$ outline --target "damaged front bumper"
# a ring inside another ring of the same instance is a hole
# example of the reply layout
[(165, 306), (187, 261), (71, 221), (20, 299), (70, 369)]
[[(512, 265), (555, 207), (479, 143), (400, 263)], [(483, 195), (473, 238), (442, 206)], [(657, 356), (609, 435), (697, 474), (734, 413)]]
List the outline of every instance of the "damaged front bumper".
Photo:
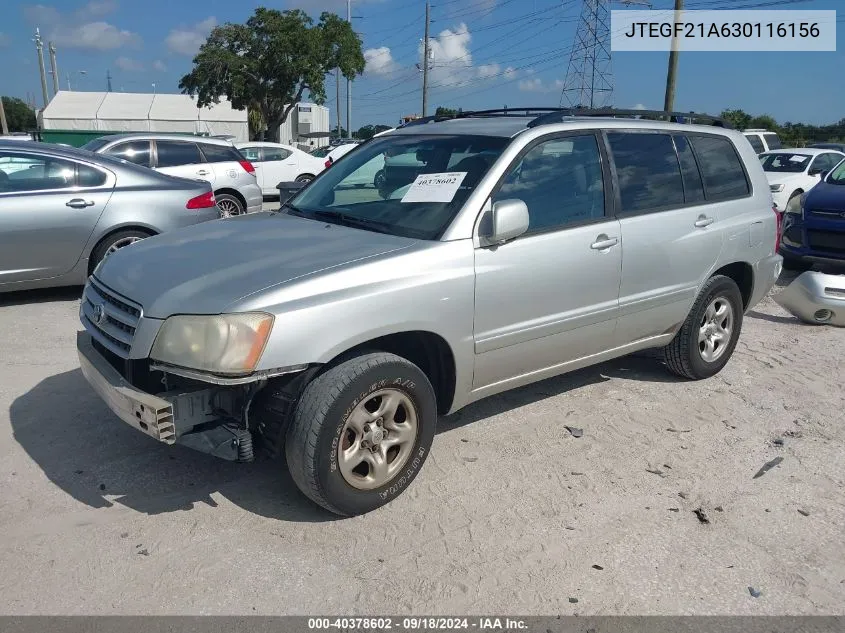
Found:
[(845, 275), (834, 275), (811, 271), (807, 271), (798, 276), (781, 292), (773, 297), (774, 301), (804, 322), (812, 324), (824, 324), (845, 327)]
[(222, 387), (210, 385), (171, 390), (155, 395), (138, 389), (125, 379), (94, 346), (88, 332), (77, 332), (77, 348), (81, 370), (87, 381), (116, 416), (134, 428), (165, 444), (180, 444), (230, 461), (253, 461), (252, 436), (246, 425), (220, 415), (222, 412), (248, 408), (250, 396), (255, 392), (245, 387)]

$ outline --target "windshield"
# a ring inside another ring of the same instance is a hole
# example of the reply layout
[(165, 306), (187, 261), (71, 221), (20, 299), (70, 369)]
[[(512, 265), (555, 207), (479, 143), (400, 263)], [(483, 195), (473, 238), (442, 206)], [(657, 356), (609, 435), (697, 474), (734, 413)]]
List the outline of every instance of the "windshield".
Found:
[(95, 152), (104, 146), (109, 142), (107, 138), (98, 138), (90, 141), (81, 146), (81, 149), (85, 149), (90, 151)]
[(770, 154), (762, 154), (760, 158), (764, 171), (768, 172), (783, 173), (800, 173), (806, 170), (812, 157), (811, 155), (803, 154), (779, 153), (774, 153)]
[(764, 133), (763, 136), (770, 150), (781, 149), (782, 145), (778, 136), (774, 133)]
[(288, 203), (288, 212), (295, 215), (407, 237), (422, 239), (437, 239), (450, 223), (470, 194), (510, 141), (506, 138), (473, 136), (393, 135), (374, 139), (360, 146), (337, 161)]
[(825, 182), (830, 184), (841, 185), (845, 185), (845, 160), (842, 160), (832, 171), (827, 178)]

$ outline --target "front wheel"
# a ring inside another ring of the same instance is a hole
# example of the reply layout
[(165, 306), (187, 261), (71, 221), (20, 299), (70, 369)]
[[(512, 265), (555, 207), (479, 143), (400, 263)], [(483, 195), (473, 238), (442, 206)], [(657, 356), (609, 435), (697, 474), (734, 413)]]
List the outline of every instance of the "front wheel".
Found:
[(716, 275), (707, 281), (681, 328), (671, 343), (664, 348), (664, 359), (670, 371), (682, 377), (699, 380), (710, 377), (716, 374), (726, 365), (734, 350), (740, 333), (743, 317), (743, 300), (737, 284), (728, 276)]
[(333, 367), (313, 380), (305, 389), (298, 404), (285, 441), (285, 452), (290, 473), (297, 487), (314, 502), (333, 513), (345, 516), (364, 514), (390, 502), (403, 492), (416, 477), (429, 453), (435, 432), (437, 413), (435, 393), (426, 375), (414, 364), (393, 354), (375, 352), (354, 357)]

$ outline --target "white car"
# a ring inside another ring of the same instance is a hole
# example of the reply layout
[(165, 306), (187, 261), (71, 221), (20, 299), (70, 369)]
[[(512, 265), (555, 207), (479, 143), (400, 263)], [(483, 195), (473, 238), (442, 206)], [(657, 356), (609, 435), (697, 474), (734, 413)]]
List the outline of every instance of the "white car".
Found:
[(800, 202), (800, 196), (818, 183), (826, 172), (830, 171), (845, 158), (845, 153), (825, 149), (811, 148), (789, 148), (762, 153), (759, 157), (768, 180), (774, 204), (780, 212), (796, 210)]
[(278, 195), (277, 185), (281, 182), (308, 182), (316, 177), (325, 167), (325, 160), (311, 155), (292, 146), (277, 143), (265, 142), (236, 143), (239, 150), (255, 167), (259, 185), (264, 195)]
[(200, 136), (156, 133), (131, 133), (108, 135), (94, 139), (83, 145), (82, 149), (114, 157), (173, 176), (210, 182), (221, 214), (225, 217), (262, 211), (263, 198), (257, 182), (254, 166), (240, 154), (230, 141)]
[(755, 152), (759, 154), (770, 151), (783, 149), (783, 147), (777, 133), (762, 129), (747, 129), (742, 132), (752, 146)]

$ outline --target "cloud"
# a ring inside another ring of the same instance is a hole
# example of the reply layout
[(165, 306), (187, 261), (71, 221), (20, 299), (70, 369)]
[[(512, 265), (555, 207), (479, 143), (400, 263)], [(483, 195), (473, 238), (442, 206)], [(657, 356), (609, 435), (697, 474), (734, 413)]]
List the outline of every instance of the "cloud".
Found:
[(157, 71), (162, 72), (166, 72), (167, 68), (165, 64), (160, 60), (155, 60), (152, 65), (152, 68)]
[[(466, 24), (462, 22), (457, 28), (444, 30), (437, 36), (430, 39), (429, 47), (433, 62), (433, 67), (428, 75), (434, 84), (446, 86), (459, 84), (467, 80), (473, 75), (472, 58), (469, 46), (472, 38)], [(423, 43), (421, 42), (418, 49), (419, 59), (422, 60), (423, 54)]]
[(562, 91), (564, 85), (564, 81), (557, 79), (552, 82), (546, 83), (540, 77), (535, 77), (530, 79), (523, 79), (518, 82), (518, 90), (525, 92), (532, 92), (543, 93), (558, 92)]
[(212, 16), (188, 28), (178, 29), (172, 29), (166, 38), (165, 43), (168, 49), (174, 53), (190, 56), (194, 56), (198, 51), (201, 45), (205, 43), (207, 37), (213, 28), (218, 25), (216, 17)]
[(7, 34), (0, 32), (0, 48), (4, 48), (10, 45), (11, 41), (11, 38)]
[(67, 48), (75, 48), (98, 51), (140, 46), (142, 40), (138, 34), (118, 27), (101, 19), (115, 10), (117, 4), (112, 0), (93, 0), (71, 13), (63, 13), (54, 7), (40, 4), (23, 6), (24, 17), (34, 26), (44, 29), (45, 40)]
[(633, 108), (633, 109), (638, 110), (647, 110), (647, 108), (644, 104), (640, 103), (637, 103)]
[(476, 71), (479, 77), (483, 78), (492, 77), (500, 74), (501, 69), (498, 63), (492, 63), (490, 64), (484, 64), (477, 67)]
[(123, 56), (117, 58), (114, 62), (116, 66), (122, 70), (132, 72), (139, 72), (144, 70), (144, 67), (142, 63), (127, 57)]
[(363, 54), (366, 61), (365, 72), (377, 75), (387, 75), (397, 70), (401, 67), (393, 58), (389, 47), (384, 46), (377, 48), (366, 49)]

